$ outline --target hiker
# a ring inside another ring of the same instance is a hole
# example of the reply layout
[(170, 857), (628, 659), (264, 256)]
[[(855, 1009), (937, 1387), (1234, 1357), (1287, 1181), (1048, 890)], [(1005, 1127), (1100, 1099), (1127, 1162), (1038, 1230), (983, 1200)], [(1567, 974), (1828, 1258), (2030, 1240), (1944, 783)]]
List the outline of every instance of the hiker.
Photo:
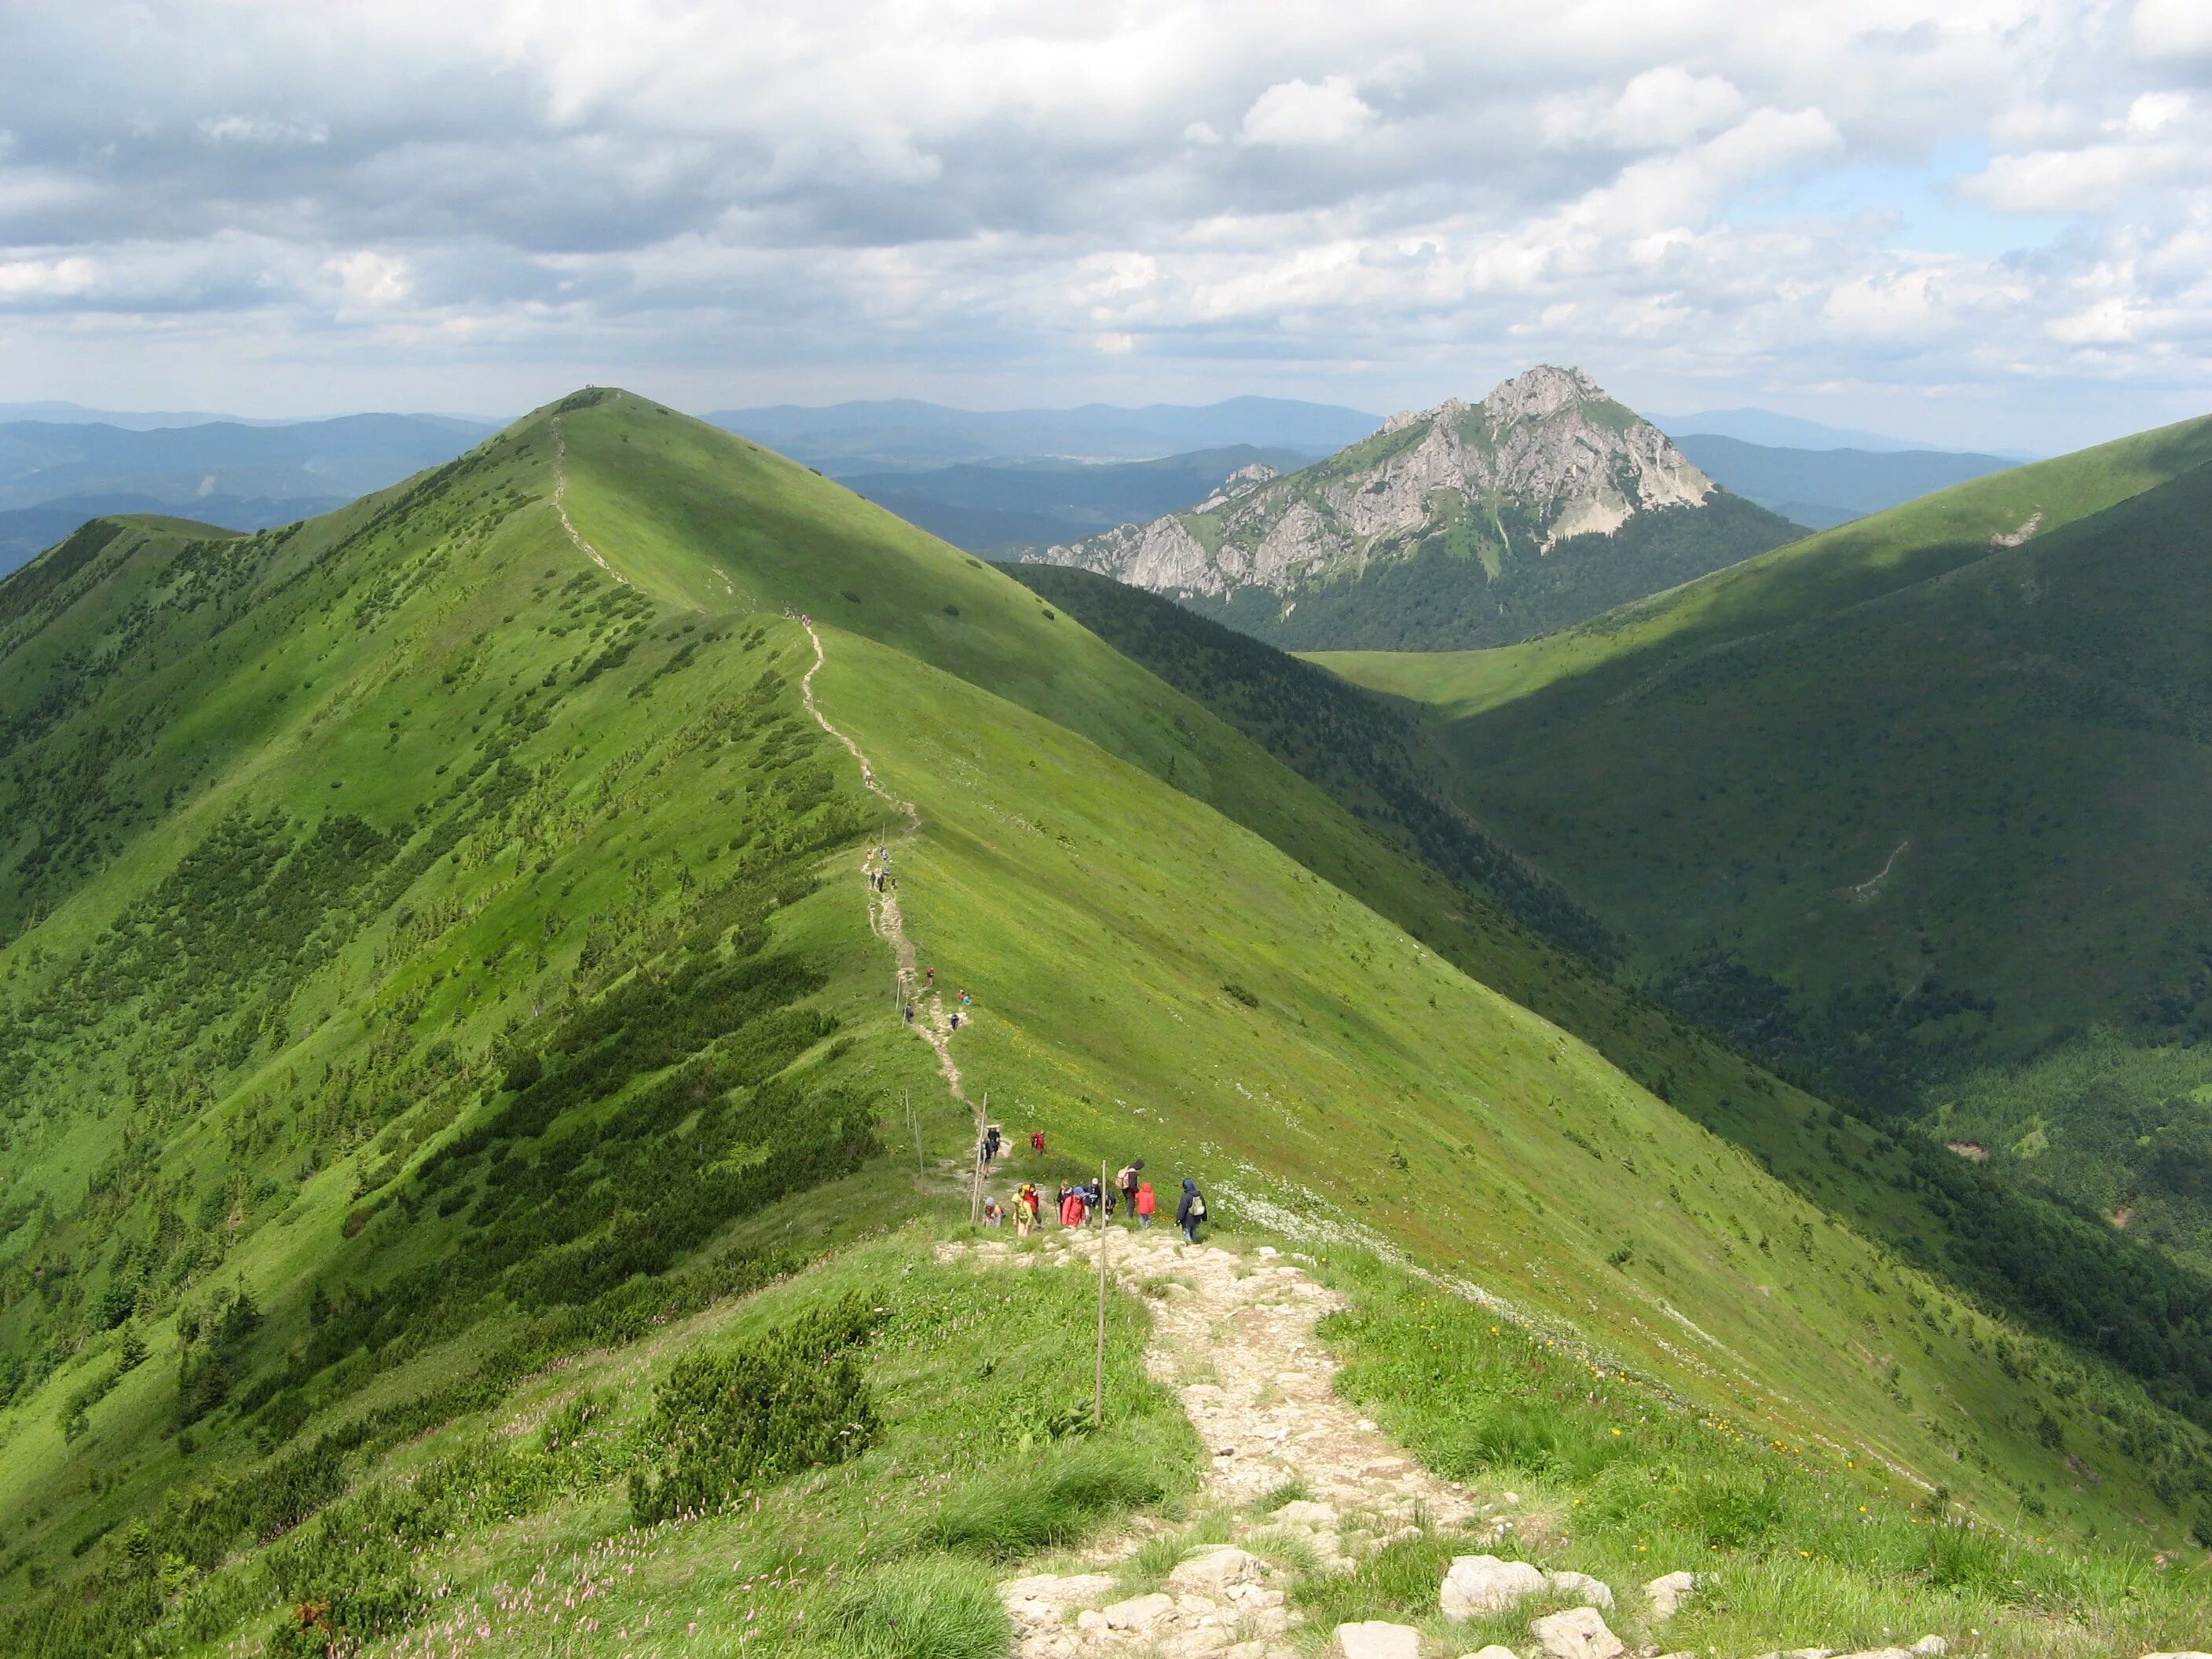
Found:
[(926, 979), (929, 988), (933, 991), (934, 986), (934, 969), (933, 966), (926, 969)]
[(1139, 1158), (1123, 1167), (1116, 1175), (1115, 1183), (1126, 1206), (1132, 1207), (1140, 1174), (1145, 1166), (1145, 1161)]
[(904, 1014), (905, 1023), (909, 1025), (914, 1024), (915, 1016), (915, 1011), (911, 1003), (908, 1003), (904, 1008)]
[(1040, 1158), (1044, 1155), (1046, 1149), (1046, 1134), (1042, 1129), (1032, 1130), (1030, 1140), (1033, 1153)]
[(1000, 1127), (994, 1124), (988, 1128), (986, 1138), (988, 1150), (987, 1159), (994, 1161), (1002, 1143), (1003, 1137)]
[(956, 1011), (950, 1017), (951, 1030), (956, 1032), (959, 1028), (961, 1021), (961, 1015)]
[(983, 1218), (986, 1224), (994, 1228), (1001, 1226), (1005, 1219), (1005, 1208), (994, 1196), (986, 1200), (983, 1208)]
[(1082, 1188), (1069, 1188), (1063, 1200), (1061, 1208), (1061, 1223), (1064, 1228), (1080, 1231), (1085, 1224), (1088, 1217), (1088, 1208)]
[(1133, 1199), (1133, 1206), (1136, 1218), (1136, 1224), (1140, 1228), (1150, 1228), (1156, 1206), (1157, 1200), (1154, 1188), (1149, 1181), (1140, 1181)]
[(1016, 1235), (1022, 1239), (1029, 1237), (1038, 1216), (1040, 1205), (1039, 1195), (1033, 1183), (1024, 1182), (1018, 1193), (1015, 1200)]
[(1177, 1224), (1183, 1229), (1188, 1242), (1194, 1246), (1198, 1243), (1198, 1229), (1207, 1218), (1206, 1202), (1193, 1178), (1184, 1177), (1182, 1183), (1182, 1194), (1176, 1214)]
[(1105, 1188), (1100, 1197), (1099, 1205), (1101, 1215), (1105, 1221), (1110, 1222), (1115, 1214), (1120, 1195), (1115, 1188), (1109, 1187)]

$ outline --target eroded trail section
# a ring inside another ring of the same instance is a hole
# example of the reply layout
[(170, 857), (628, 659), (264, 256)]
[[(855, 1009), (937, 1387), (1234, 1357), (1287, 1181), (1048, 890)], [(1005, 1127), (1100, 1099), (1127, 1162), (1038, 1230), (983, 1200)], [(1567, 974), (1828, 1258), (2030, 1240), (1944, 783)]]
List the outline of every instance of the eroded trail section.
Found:
[[(918, 975), (915, 951), (908, 936), (894, 884), (877, 884), (876, 876), (890, 872), (889, 847), (872, 848), (861, 860), (861, 874), (866, 879), (871, 928), (890, 946), (894, 957), (900, 1003), (915, 1009), (911, 1028), (933, 1048), (949, 1091), (955, 1099), (966, 1103), (961, 1076), (951, 1054), (951, 1030), (948, 1014), (933, 988), (924, 988)], [(825, 647), (810, 619), (798, 617), (813, 645), (814, 660), (800, 678), (802, 703), (821, 729), (841, 744), (857, 762), (864, 786), (893, 807), (905, 821), (899, 840), (909, 841), (920, 829), (921, 815), (915, 803), (896, 796), (879, 782), (870, 761), (855, 740), (832, 723), (817, 706), (813, 686), (814, 678), (826, 662)]]
[[(1269, 1561), (1271, 1540), (1296, 1540), (1322, 1572), (1342, 1571), (1389, 1542), (1436, 1528), (1457, 1528), (1489, 1512), (1464, 1488), (1431, 1475), (1333, 1391), (1338, 1364), (1314, 1336), (1316, 1322), (1342, 1299), (1270, 1248), (1249, 1260), (1211, 1246), (1189, 1247), (1164, 1225), (1139, 1232), (1114, 1225), (1106, 1243), (1109, 1272), (1153, 1310), (1146, 1368), (1177, 1395), (1205, 1446), (1200, 1508), (1232, 1516), (1231, 1545), (1194, 1552), (1170, 1573), (1164, 1589), (1136, 1596), (1110, 1571), (1034, 1575), (1002, 1583), (1000, 1595), (1018, 1623), (1021, 1659), (1104, 1659), (1104, 1656), (1157, 1653), (1177, 1659), (1221, 1652), (1231, 1659), (1291, 1659), (1301, 1650), (1284, 1591), (1293, 1573)], [(1095, 1228), (1075, 1236), (1053, 1232), (1027, 1249), (995, 1241), (944, 1249), (999, 1267), (1096, 1269), (1100, 1236)], [(1295, 1483), (1305, 1495), (1267, 1510), (1259, 1501)], [(1129, 1538), (1099, 1558), (1103, 1569), (1139, 1541)]]
[(565, 506), (568, 482), (565, 467), (565, 439), (558, 416), (550, 422), (555, 445), (555, 484), (551, 500), (562, 526), (574, 544), (617, 581), (629, 586), (629, 579), (613, 568), (606, 559), (580, 532), (574, 525)]

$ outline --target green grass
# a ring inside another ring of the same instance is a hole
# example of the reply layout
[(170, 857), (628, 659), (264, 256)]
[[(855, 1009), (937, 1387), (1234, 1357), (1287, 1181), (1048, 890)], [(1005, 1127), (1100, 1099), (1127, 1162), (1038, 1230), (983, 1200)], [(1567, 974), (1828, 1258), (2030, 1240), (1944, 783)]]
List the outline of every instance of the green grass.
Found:
[[(453, 466), (303, 527), (219, 541), (153, 526), (92, 538), (0, 587), (0, 740), (7, 748), (0, 1060), (10, 1082), (0, 1176), (0, 1571), (27, 1653), (105, 1652), (150, 1627), (155, 1651), (193, 1652), (269, 1630), (291, 1595), (368, 1620), (477, 1619), (490, 1650), (538, 1651), (558, 1592), (593, 1585), (590, 1650), (744, 1613), (785, 1644), (879, 1642), (916, 1578), (846, 1595), (848, 1581), (939, 1556), (992, 1567), (1190, 1489), (1189, 1431), (1141, 1379), (1133, 1307), (1118, 1312), (1113, 1398), (1154, 1403), (1079, 1438), (1083, 1287), (1042, 1273), (981, 1281), (870, 1234), (948, 1206), (970, 1121), (896, 1015), (856, 871), (894, 820), (796, 702), (811, 647), (783, 608), (812, 611), (829, 649), (817, 696), (923, 821), (896, 855), (910, 934), (941, 984), (976, 998), (955, 1048), (969, 1086), (1014, 1133), (1048, 1129), (1048, 1179), (1136, 1153), (1207, 1180), (1222, 1224), (1389, 1243), (1729, 1418), (1940, 1475), (1984, 1515), (2042, 1502), (2053, 1529), (2177, 1539), (2187, 1519), (2153, 1488), (2197, 1443), (2130, 1385), (1996, 1319), (1798, 1196), (1655, 1094), (1761, 1102), (1769, 1122), (1817, 1108), (1679, 1029), (1428, 870), (1233, 728), (1021, 587), (799, 468), (641, 401), (611, 392), (563, 400)], [(756, 1492), (762, 1507), (632, 1530), (628, 1484), (657, 1391), (684, 1355), (738, 1348), (823, 1296), (857, 1289), (895, 1310), (866, 1373), (882, 1428), (862, 1455)], [(404, 1562), (366, 1550), (360, 1582), (319, 1586), (313, 1551), (272, 1556), (257, 1540), (386, 1536), (421, 1534)], [(557, 412), (575, 524), (626, 583), (571, 544), (549, 501)], [(2078, 1491), (2033, 1426), (2053, 1412), (2105, 1484)], [(543, 1426), (587, 1388), (609, 1401), (545, 1443)], [(1580, 1023), (1578, 1041), (1515, 999)]]
[[(1667, 1571), (1692, 1570), (1707, 1582), (1663, 1632), (1668, 1648), (1736, 1653), (1788, 1645), (1855, 1648), (1905, 1644), (1928, 1632), (1991, 1655), (2102, 1655), (2185, 1645), (2199, 1638), (2211, 1583), (2201, 1562), (2161, 1566), (2140, 1547), (2086, 1553), (2051, 1549), (2029, 1512), (1972, 1525), (1943, 1495), (1902, 1492), (1877, 1470), (1827, 1447), (1763, 1437), (1753, 1425), (1686, 1409), (1643, 1382), (1502, 1323), (1468, 1303), (1357, 1255), (1335, 1258), (1330, 1274), (1352, 1294), (1352, 1307), (1325, 1322), (1321, 1334), (1347, 1358), (1338, 1386), (1440, 1474), (1520, 1498), (1513, 1540), (1483, 1550), (1604, 1579), (1620, 1601), (1613, 1628), (1633, 1634), (1644, 1626), (1641, 1585)], [(1540, 1597), (1514, 1613), (1453, 1628), (1437, 1619), (1437, 1587), (1451, 1557), (1475, 1547), (1446, 1535), (1391, 1546), (1349, 1577), (1310, 1583), (1302, 1597), (1320, 1623), (1367, 1618), (1411, 1619), (1462, 1649), (1519, 1639)]]

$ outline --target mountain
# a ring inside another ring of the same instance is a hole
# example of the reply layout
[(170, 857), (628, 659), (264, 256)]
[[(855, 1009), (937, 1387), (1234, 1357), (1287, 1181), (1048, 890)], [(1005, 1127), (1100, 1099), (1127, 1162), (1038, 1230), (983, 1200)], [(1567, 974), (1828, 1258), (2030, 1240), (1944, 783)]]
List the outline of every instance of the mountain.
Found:
[[(58, 542), (91, 518), (161, 513), (169, 504), (151, 495), (122, 493), (64, 498), (29, 507), (0, 510), (0, 577), (21, 565), (46, 548)], [(344, 498), (326, 496), (275, 500), (212, 494), (193, 498), (189, 504), (197, 521), (233, 530), (252, 531), (320, 515), (344, 504)]]
[[(1678, 441), (1692, 435), (1723, 436), (1759, 447), (1816, 451), (1850, 449), (1883, 454), (1938, 449), (1936, 446), (1853, 428), (1839, 428), (1753, 406), (1676, 416), (1658, 415), (1649, 417), (1660, 429)], [(2014, 461), (2035, 459), (2022, 455), (2008, 458)]]
[(1102, 529), (1168, 511), (1207, 495), (1247, 470), (1294, 471), (1316, 457), (1304, 451), (1239, 445), (1133, 462), (1088, 463), (1035, 459), (1017, 462), (963, 465), (929, 471), (848, 475), (841, 479), (848, 487), (911, 522), (969, 551), (980, 552), (1045, 542), (1076, 532)]
[(1066, 410), (963, 410), (912, 399), (853, 402), (823, 407), (781, 406), (714, 412), (707, 419), (840, 477), (862, 473), (935, 469), (956, 463), (1044, 457), (1084, 459), (1145, 459), (1243, 445), (1324, 455), (1374, 429), (1377, 417), (1349, 409), (1292, 400), (1242, 396), (1201, 407), (1158, 404), (1131, 409), (1095, 404)]
[(2212, 1263), (2211, 891), (2194, 823), (2212, 798), (2203, 735), (2212, 727), (2212, 667), (2197, 618), (2212, 595), (2212, 421), (2198, 421), (1978, 480), (1870, 518), (1531, 646), (1453, 658), (1328, 657), (1330, 666), (1369, 685), (1431, 703), (1461, 808), (1543, 866), (1627, 940), (1632, 958), (1671, 1005), (1836, 1095), (1905, 1121), (2199, 1263)]
[[(1732, 1651), (1911, 1626), (2006, 1653), (2179, 1644), (2204, 1604), (2203, 1573), (2141, 1554), (2204, 1528), (2209, 1371), (2199, 1281), (2098, 1224), (1990, 1210), (1987, 1187), (1772, 1079), (1505, 915), (1497, 868), (1449, 877), (1058, 605), (800, 466), (641, 398), (595, 388), (538, 411), (445, 466), (309, 522), (241, 536), (169, 519), (95, 520), (0, 584), (0, 1652), (45, 1656), (416, 1650), (1002, 1655), (1065, 1553), (1139, 1531), (1161, 1540), (1080, 1593), (1140, 1591), (1224, 1533), (1271, 1552), (1273, 1625), (1406, 1617), (1443, 1641), (1435, 1583), (1478, 1540), (1622, 1586), (1616, 1620), (1643, 1642), (1653, 1561), (1710, 1575), (1669, 1635)], [(1047, 1187), (1139, 1154), (1170, 1196), (1186, 1171), (1205, 1185), (1224, 1255), (1132, 1240), (1128, 1279), (1015, 1268), (1078, 1256), (971, 1228), (975, 1136), (988, 1117)], [(1272, 1473), (1339, 1387), (1377, 1426), (1328, 1419), (1334, 1483), (1300, 1500)], [(1464, 1518), (1423, 1505), (1384, 1432), (1481, 1498)], [(1909, 1259), (1854, 1218), (1877, 1206), (1922, 1237)], [(1300, 709), (1355, 711), (1277, 659)], [(1393, 1510), (1391, 1542), (1351, 1523), (1371, 1502)], [(1302, 1540), (1266, 1543), (1255, 1510)]]
[(1541, 367), (1499, 385), (1478, 405), (1455, 399), (1431, 410), (1398, 414), (1373, 435), (1288, 478), (1250, 475), (1182, 511), (1037, 552), (1038, 561), (1085, 568), (1164, 593), (1255, 636), (1287, 647), (1434, 649), (1521, 639), (1765, 550), (1798, 534), (1796, 526), (1718, 488), (1656, 429), (1612, 399), (1583, 371)]
[(1997, 456), (1920, 449), (1881, 453), (1854, 448), (1791, 448), (1761, 446), (1721, 434), (1675, 434), (1676, 446), (1698, 467), (1727, 489), (1811, 529), (1826, 529), (2015, 464)]
[(486, 428), (446, 417), (368, 415), (282, 425), (246, 425), (228, 422), (136, 431), (99, 423), (0, 422), (0, 509), (18, 509), (81, 496), (134, 494), (176, 507), (216, 495), (240, 498), (349, 499), (452, 459), (484, 437)]

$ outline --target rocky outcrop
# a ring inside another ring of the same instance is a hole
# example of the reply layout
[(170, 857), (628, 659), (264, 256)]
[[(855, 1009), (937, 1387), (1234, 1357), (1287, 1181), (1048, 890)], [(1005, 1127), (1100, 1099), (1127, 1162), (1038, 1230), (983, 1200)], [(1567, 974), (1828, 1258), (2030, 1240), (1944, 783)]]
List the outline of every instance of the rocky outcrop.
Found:
[(1582, 370), (1542, 366), (1504, 382), (1476, 405), (1454, 398), (1432, 410), (1395, 414), (1376, 435), (1311, 468), (1279, 478), (1264, 467), (1245, 468), (1206, 501), (1183, 513), (1044, 550), (1047, 562), (1078, 566), (1156, 591), (1219, 598), (1251, 586), (1287, 594), (1304, 584), (1363, 572), (1371, 562), (1407, 556), (1438, 536), (1493, 558), (1521, 545), (1540, 554), (1564, 538), (1587, 533), (1611, 534), (1638, 513), (1704, 503), (1716, 486), (1660, 432), (1609, 397)]

